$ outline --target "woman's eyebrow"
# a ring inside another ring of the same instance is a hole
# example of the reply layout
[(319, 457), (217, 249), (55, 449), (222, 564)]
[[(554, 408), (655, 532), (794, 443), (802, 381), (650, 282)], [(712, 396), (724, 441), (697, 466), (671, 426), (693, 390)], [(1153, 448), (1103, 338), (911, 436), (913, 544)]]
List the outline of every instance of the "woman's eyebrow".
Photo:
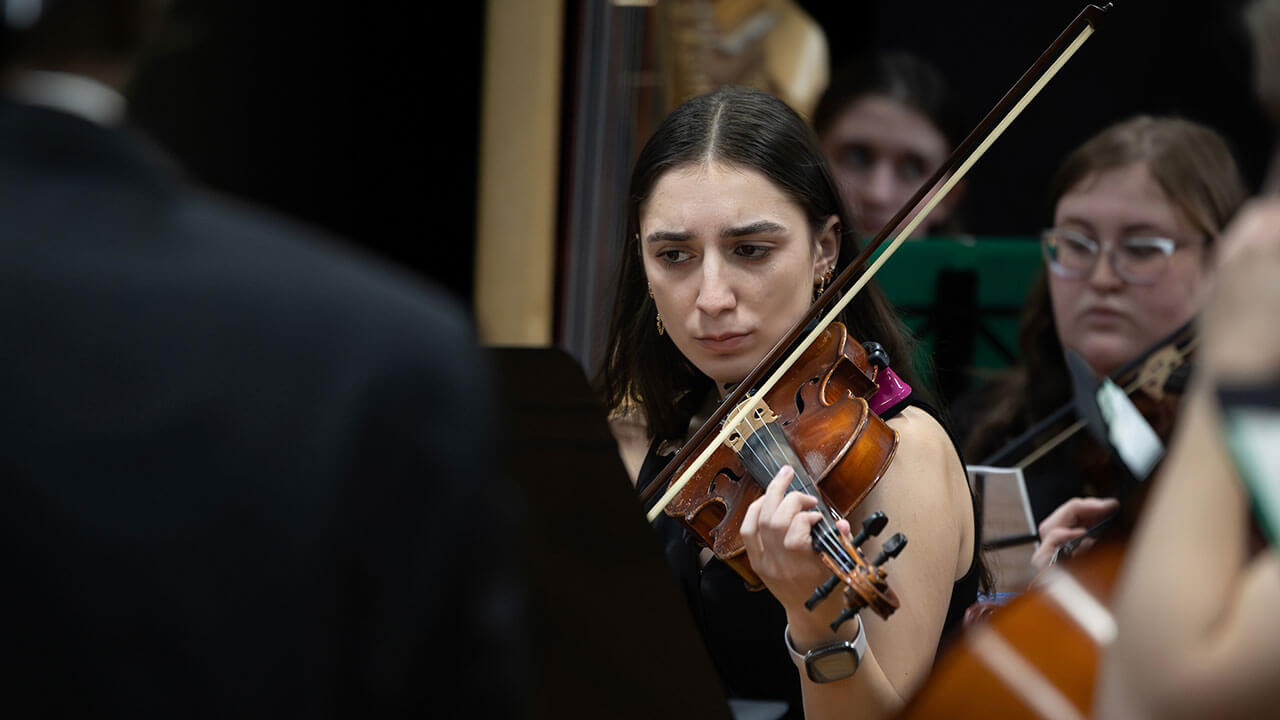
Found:
[(1092, 222), (1084, 217), (1078, 216), (1068, 215), (1056, 224), (1060, 227), (1070, 225), (1074, 225), (1082, 228), (1085, 233), (1093, 236), (1097, 234), (1096, 228)]
[(770, 233), (786, 233), (786, 228), (778, 223), (770, 221), (758, 221), (747, 225), (728, 228), (722, 231), (722, 237), (731, 238)]
[(676, 231), (660, 230), (649, 234), (646, 239), (646, 243), (669, 242), (685, 242), (692, 238), (692, 233), (685, 231)]
[(1122, 229), (1122, 235), (1131, 236), (1140, 234), (1164, 236), (1170, 236), (1174, 235), (1161, 224), (1150, 221), (1143, 221), (1125, 225)]

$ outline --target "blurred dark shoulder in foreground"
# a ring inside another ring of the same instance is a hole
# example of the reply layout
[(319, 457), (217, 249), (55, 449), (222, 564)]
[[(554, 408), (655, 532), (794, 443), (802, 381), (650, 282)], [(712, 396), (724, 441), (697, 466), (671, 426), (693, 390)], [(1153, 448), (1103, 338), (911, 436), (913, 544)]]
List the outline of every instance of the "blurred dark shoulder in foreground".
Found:
[[(12, 26), (4, 38), (6, 88), (22, 87), (0, 103), (0, 391), (0, 522), (9, 570), (5, 649), (0, 653), (7, 705), (40, 715), (200, 716), (385, 714), (430, 711), (464, 700), (480, 715), (518, 712), (522, 649), (519, 600), (491, 527), (476, 521), (477, 508), (493, 487), (488, 370), (457, 301), (289, 220), (192, 188), (157, 149), (112, 118), (112, 82), (126, 77), (136, 35), (118, 24), (159, 4), (146, 0), (48, 2), (53, 30), (24, 45)], [(96, 37), (84, 56), (65, 42)], [(483, 519), (501, 524), (514, 510), (496, 509)], [(121, 12), (109, 23), (97, 22), (108, 5)]]

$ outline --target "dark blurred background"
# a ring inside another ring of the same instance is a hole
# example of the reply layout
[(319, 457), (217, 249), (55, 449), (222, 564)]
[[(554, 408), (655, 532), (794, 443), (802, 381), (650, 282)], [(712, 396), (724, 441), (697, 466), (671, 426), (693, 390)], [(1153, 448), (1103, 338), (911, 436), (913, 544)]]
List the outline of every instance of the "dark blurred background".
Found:
[[(472, 298), (478, 150), (485, 19), (490, 3), (410, 4), (374, 7), (323, 0), (176, 0), (173, 25), (132, 91), (135, 117), (203, 183), (285, 210), (442, 284), (470, 303)], [(1031, 235), (1048, 223), (1043, 194), (1049, 175), (1068, 149), (1111, 122), (1136, 112), (1177, 113), (1217, 128), (1230, 140), (1252, 186), (1259, 185), (1271, 137), (1252, 98), (1249, 51), (1240, 18), (1241, 0), (1195, 3), (1183, 0), (1118, 0), (1108, 22), (972, 173), (964, 217), (967, 230), (980, 235)], [(872, 0), (832, 2), (800, 2), (825, 29), (836, 65), (871, 46), (913, 50), (943, 68), (970, 118), (975, 124), (1085, 5), (1075, 0), (1013, 0), (973, 3)], [(595, 58), (574, 56), (574, 22), (566, 19), (566, 77)], [(580, 17), (585, 0), (568, 0), (565, 18)]]
[[(970, 231), (983, 235), (1027, 235), (1044, 228), (1051, 217), (1044, 196), (1051, 172), (1070, 149), (1110, 123), (1136, 113), (1177, 114), (1211, 126), (1227, 136), (1252, 187), (1259, 185), (1270, 151), (1271, 134), (1252, 96), (1251, 56), (1241, 14), (1246, 0), (1195, 2), (1187, 0), (1116, 0), (1104, 25), (973, 170), (965, 215)], [(1087, 4), (1078, 0), (1003, 1), (978, 3), (889, 1), (842, 3), (808, 1), (800, 4), (826, 28), (834, 64), (853, 56), (866, 44), (910, 50), (934, 62), (946, 74), (973, 126)]]
[(442, 284), (466, 301), (471, 298), (476, 204), (476, 177), (485, 2), (356, 4), (331, 0), (175, 0), (171, 24), (130, 92), (134, 121), (164, 145), (196, 179), (211, 187), (277, 208)]

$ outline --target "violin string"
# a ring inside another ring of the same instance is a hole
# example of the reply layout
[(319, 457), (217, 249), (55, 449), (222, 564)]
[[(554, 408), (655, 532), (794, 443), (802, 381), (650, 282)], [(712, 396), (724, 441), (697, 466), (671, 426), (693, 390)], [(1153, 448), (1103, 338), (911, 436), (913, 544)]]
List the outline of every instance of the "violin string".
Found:
[[(831, 514), (806, 469), (802, 467), (796, 474), (793, 489), (805, 492), (815, 497), (823, 511), (824, 517), (829, 518)], [(770, 441), (778, 447), (789, 446), (789, 442), (783, 433), (772, 425), (768, 425), (767, 429)]]
[[(793, 478), (789, 486), (791, 490), (802, 492), (814, 497), (818, 501), (820, 508), (820, 518), (813, 531), (815, 541), (830, 556), (847, 571), (851, 568), (851, 562), (839, 540), (838, 533), (830, 522), (831, 512), (822, 499), (804, 467), (793, 467)], [(768, 454), (774, 474), (784, 465), (787, 453), (781, 448), (789, 446), (789, 442), (775, 423), (764, 423), (763, 428), (767, 435), (761, 440), (761, 444)], [(775, 456), (775, 447), (782, 460)]]
[[(774, 455), (774, 447), (777, 447), (777, 441), (772, 432), (767, 435), (770, 442), (765, 442), (765, 438), (761, 436), (758, 443), (749, 441), (745, 443), (758, 464), (772, 475), (776, 475), (786, 463), (779, 459), (777, 455), (786, 455), (780, 450)], [(826, 552), (843, 565), (846, 564), (837, 550), (839, 544), (834, 542), (826, 526), (826, 520), (818, 520), (825, 527), (820, 529), (815, 539)], [(803, 484), (797, 484), (800, 475), (792, 467), (792, 477), (789, 489), (799, 492), (806, 492)], [(766, 459), (759, 456), (763, 449)]]
[[(775, 455), (771, 445), (776, 446), (777, 441), (771, 430), (767, 437), (773, 443), (766, 443), (765, 438), (754, 433), (744, 441), (743, 447), (751, 452), (752, 458), (758, 466), (770, 473), (770, 477), (775, 476), (785, 463), (780, 461)], [(818, 523), (822, 528), (815, 533), (815, 540), (829, 556), (839, 563), (846, 572), (851, 571), (852, 565), (841, 545), (835, 538), (835, 534), (824, 516)], [(807, 492), (803, 485), (796, 486), (798, 474), (793, 466), (793, 479), (789, 489)], [(760, 449), (766, 453), (765, 457), (761, 458)], [(760, 442), (751, 442), (758, 437)], [(762, 485), (767, 484), (756, 479)], [(786, 455), (779, 450), (779, 454)], [(758, 450), (757, 445), (761, 446)]]

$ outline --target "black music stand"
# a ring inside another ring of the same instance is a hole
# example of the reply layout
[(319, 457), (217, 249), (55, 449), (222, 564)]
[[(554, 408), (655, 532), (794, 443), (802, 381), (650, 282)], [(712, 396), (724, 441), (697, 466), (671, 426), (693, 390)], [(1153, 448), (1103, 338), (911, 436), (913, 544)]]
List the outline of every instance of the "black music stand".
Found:
[(511, 536), (511, 546), (522, 553), (530, 621), (533, 669), (532, 718), (646, 718), (691, 717), (708, 720), (731, 718), (730, 706), (657, 537), (647, 523), (607, 425), (603, 408), (592, 393), (580, 365), (562, 350), (543, 348), (492, 348), (486, 351), (497, 375), (503, 467), (522, 497), (523, 528)]

